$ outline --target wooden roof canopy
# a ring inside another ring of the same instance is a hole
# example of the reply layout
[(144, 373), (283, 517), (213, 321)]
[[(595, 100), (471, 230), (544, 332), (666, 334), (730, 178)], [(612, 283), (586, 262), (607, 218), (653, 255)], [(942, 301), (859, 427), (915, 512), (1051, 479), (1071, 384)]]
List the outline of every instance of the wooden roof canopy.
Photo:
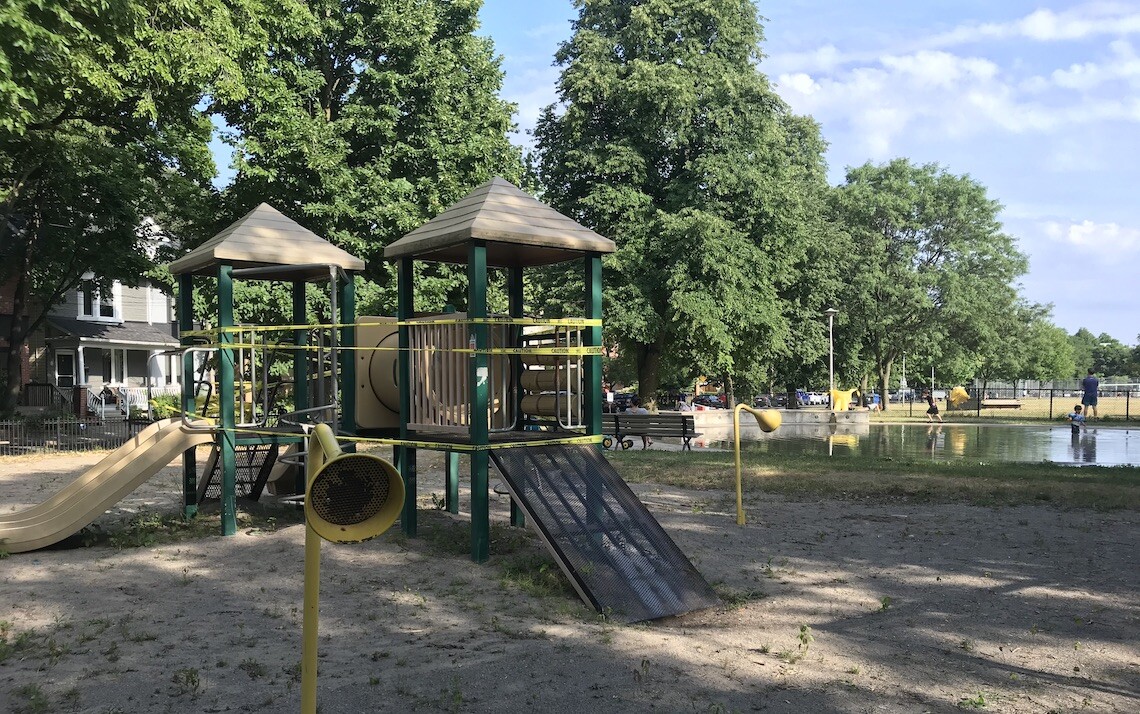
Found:
[(486, 243), (488, 267), (521, 267), (545, 265), (569, 261), (594, 253), (613, 253), (616, 249), (614, 242), (568, 218), (501, 178), (496, 177), (476, 188), (465, 197), (428, 222), (389, 245), (383, 253), (387, 259), (412, 258), (436, 262), (467, 264), (471, 242), (480, 241)]
[(329, 279), (329, 266), (335, 266), (345, 271), (363, 271), (365, 262), (350, 254), (293, 221), (266, 203), (262, 203), (194, 250), (169, 264), (171, 274), (217, 275), (218, 265), (231, 265), (236, 269), (265, 268), (256, 272), (257, 279), (296, 281)]

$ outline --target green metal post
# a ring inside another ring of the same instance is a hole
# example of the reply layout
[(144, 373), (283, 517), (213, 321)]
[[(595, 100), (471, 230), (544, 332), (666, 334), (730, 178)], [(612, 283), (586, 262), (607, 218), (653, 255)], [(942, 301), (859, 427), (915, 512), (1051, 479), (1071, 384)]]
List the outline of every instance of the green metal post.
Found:
[[(309, 333), (307, 329), (296, 329), (293, 336), (294, 345), (298, 346), (293, 355), (294, 409), (301, 410), (309, 407), (308, 379), (309, 354), (307, 349)], [(308, 325), (308, 320), (306, 300), (307, 282), (295, 280), (292, 284), (292, 325)], [(297, 469), (294, 494), (304, 494), (306, 485), (304, 469)]]
[[(511, 267), (508, 271), (508, 287), (509, 313), (511, 317), (520, 318), (524, 316), (523, 271), (522, 267)], [(520, 430), (524, 427), (521, 407), (523, 394), (520, 383), (523, 367), (523, 363), (520, 355), (511, 355), (511, 369), (514, 387), (513, 392), (515, 421), (513, 429)], [(525, 516), (513, 497), (510, 503), (510, 521), (513, 527), (525, 528)], [(523, 328), (520, 324), (512, 330), (512, 344), (517, 347), (522, 345)]]
[[(219, 437), (220, 460), (222, 471), (221, 516), (222, 535), (236, 534), (236, 498), (235, 395), (234, 390), (235, 366), (233, 349), (223, 346), (219, 351), (219, 388), (218, 392), (221, 429)], [(233, 342), (233, 333), (223, 330), (234, 326), (232, 265), (220, 265), (218, 272), (217, 296), (218, 310), (218, 327), (222, 329), (219, 335), (219, 342), (223, 345)]]
[[(183, 452), (182, 460), (183, 466), (183, 487), (184, 517), (189, 520), (197, 515), (197, 473), (195, 449), (189, 449)], [(178, 317), (180, 333), (193, 330), (193, 274), (186, 273), (178, 276), (179, 285), (178, 302)], [(195, 389), (194, 380), (195, 372), (193, 355), (185, 352), (182, 356), (182, 409), (184, 413), (196, 412)], [(185, 347), (193, 344), (192, 337), (180, 336), (180, 344)]]
[[(587, 355), (584, 359), (585, 418), (586, 433), (590, 435), (600, 435), (602, 428), (602, 367), (600, 355)], [(602, 266), (601, 255), (591, 254), (584, 258), (585, 310), (587, 319), (602, 319)], [(603, 501), (596, 488), (590, 487), (587, 491), (587, 521), (593, 523), (603, 518)], [(583, 329), (583, 346), (600, 346), (602, 342), (602, 330), (600, 326), (590, 326)], [(596, 447), (601, 450), (603, 446), (599, 443)]]
[[(405, 485), (405, 498), (401, 521), (401, 527), (404, 534), (411, 537), (416, 536), (417, 524), (416, 497), (417, 490), (416, 475), (416, 448), (400, 445), (397, 464)], [(398, 328), (398, 377), (400, 408), (400, 439), (409, 438), (408, 420), (411, 410), (411, 360), (409, 352), (410, 342), (408, 325), (402, 324)], [(402, 258), (398, 264), (398, 320), (402, 323), (414, 316), (414, 264), (412, 258)]]
[[(602, 434), (602, 359), (600, 355), (587, 355), (584, 361), (584, 379), (586, 419), (586, 433), (590, 435)], [(585, 258), (585, 293), (586, 318), (598, 320), (602, 319), (602, 260), (600, 255), (592, 254)], [(591, 326), (584, 329), (584, 346), (596, 347), (602, 345), (602, 326)]]
[(445, 500), (445, 509), (452, 514), (458, 514), (459, 510), (459, 453), (450, 451), (445, 453), (445, 473), (446, 485)]
[[(341, 431), (346, 434), (356, 435), (355, 411), (357, 385), (356, 380), (356, 353), (351, 348), (355, 347), (355, 329), (351, 327), (342, 327), (340, 331), (339, 343), (342, 348), (347, 348), (340, 354)], [(351, 325), (355, 322), (355, 286), (353, 277), (350, 273), (339, 284), (340, 324)]]
[[(488, 481), (489, 455), (487, 449), (473, 451), (470, 458), (471, 464), (471, 557), (476, 562), (485, 562), (489, 557), (489, 504)], [(486, 353), (476, 352), (469, 358), (470, 404), (470, 440), (473, 445), (484, 446), (489, 443), (489, 359)], [(487, 256), (485, 244), (476, 240), (470, 246), (468, 264), (468, 317), (476, 320), (487, 317)], [(473, 323), (469, 327), (469, 343), (477, 350), (489, 349), (488, 324)]]

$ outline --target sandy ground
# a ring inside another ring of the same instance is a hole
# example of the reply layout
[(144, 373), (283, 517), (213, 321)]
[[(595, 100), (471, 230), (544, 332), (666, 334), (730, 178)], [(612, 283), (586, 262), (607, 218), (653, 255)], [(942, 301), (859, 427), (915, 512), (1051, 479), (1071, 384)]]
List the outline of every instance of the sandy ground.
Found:
[[(659, 622), (618, 626), (602, 621), (570, 592), (529, 596), (505, 572), (503, 555), (479, 566), (426, 538), (406, 539), (395, 530), (367, 544), (323, 547), (319, 704), (324, 714), (376, 711), (537, 712), (582, 710), (592, 712), (947, 712), (973, 708), (1004, 712), (1140, 712), (1140, 513), (1060, 510), (1049, 507), (987, 508), (866, 502), (796, 502), (764, 496), (749, 500), (750, 525), (735, 526), (731, 494), (649, 486), (634, 490), (726, 601), (725, 607)], [(297, 711), (299, 707), (303, 527), (289, 527), (122, 551), (108, 545), (12, 555), (0, 563), (0, 711), (154, 712)], [(0, 460), (0, 514), (37, 503), (97, 459), (87, 456)], [(104, 527), (147, 509), (178, 510), (178, 470), (170, 467), (100, 519)], [(446, 532), (457, 518), (431, 509), (433, 493), (443, 493), (440, 473), (421, 472), (421, 532)], [(492, 495), (493, 518), (506, 522), (508, 497)]]

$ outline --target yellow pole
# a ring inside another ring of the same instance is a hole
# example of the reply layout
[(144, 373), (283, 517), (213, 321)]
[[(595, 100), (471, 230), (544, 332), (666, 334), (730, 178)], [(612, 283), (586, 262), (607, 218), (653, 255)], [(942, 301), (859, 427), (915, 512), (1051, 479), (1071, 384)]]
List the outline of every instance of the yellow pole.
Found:
[[(303, 620), (301, 710), (303, 714), (316, 714), (317, 658), (319, 611), (320, 553), (320, 537), (306, 521), (303, 611)], [(331, 428), (324, 424), (319, 424), (309, 439), (306, 460), (306, 494), (314, 478), (328, 457), (336, 455), (340, 450)]]
[(739, 415), (742, 410), (747, 410), (755, 417), (761, 430), (767, 433), (778, 429), (782, 421), (781, 413), (773, 409), (760, 410), (756, 409), (741, 402), (733, 411), (734, 445), (736, 477), (737, 525), (746, 525), (746, 517), (742, 497), (742, 472), (740, 450), (740, 434)]
[(304, 596), (303, 611), (302, 696), (301, 714), (316, 714), (317, 652), (319, 605), (320, 539), (310, 526), (306, 525), (305, 542)]
[(733, 412), (733, 423), (735, 462), (736, 492), (737, 524), (742, 526), (746, 524), (746, 515), (743, 507), (742, 492), (742, 474), (740, 450), (740, 431), (739, 418), (741, 410), (747, 407), (743, 403), (737, 405)]

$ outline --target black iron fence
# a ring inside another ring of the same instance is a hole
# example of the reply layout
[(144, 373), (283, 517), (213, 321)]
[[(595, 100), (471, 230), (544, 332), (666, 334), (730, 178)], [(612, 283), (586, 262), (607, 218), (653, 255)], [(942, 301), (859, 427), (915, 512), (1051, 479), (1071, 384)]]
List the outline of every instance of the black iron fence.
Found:
[[(952, 405), (939, 391), (938, 405), (944, 414), (997, 419), (1063, 419), (1082, 402), (1082, 390), (1070, 388), (1030, 389), (1006, 388), (967, 388), (968, 399)], [(1095, 409), (1087, 409), (1089, 417), (1112, 421), (1130, 421), (1140, 419), (1140, 385), (1114, 385), (1099, 392)], [(907, 415), (923, 415), (928, 407), (926, 402), (919, 397), (900, 401), (890, 401), (886, 407), (888, 411), (896, 410)]]
[(145, 428), (148, 422), (133, 420), (122, 420), (114, 421), (95, 419), (54, 418), (38, 420), (0, 421), (0, 455), (16, 455), (43, 452), (91, 451), (117, 448)]

